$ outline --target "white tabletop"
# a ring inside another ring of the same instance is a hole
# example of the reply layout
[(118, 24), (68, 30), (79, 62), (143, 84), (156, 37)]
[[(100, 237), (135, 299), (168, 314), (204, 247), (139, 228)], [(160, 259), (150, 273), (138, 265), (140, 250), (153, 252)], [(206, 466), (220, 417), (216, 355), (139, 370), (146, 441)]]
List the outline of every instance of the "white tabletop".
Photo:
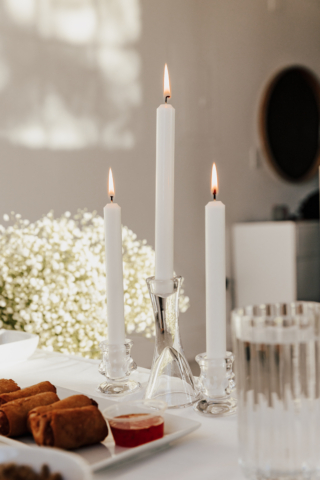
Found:
[[(146, 480), (144, 479), (161, 480), (181, 479), (188, 480), (243, 480), (243, 476), (237, 462), (237, 433), (235, 416), (213, 419), (204, 418), (189, 408), (178, 410), (170, 410), (170, 414), (184, 416), (201, 422), (202, 426), (194, 432), (175, 443), (166, 450), (139, 460), (131, 461), (122, 465), (116, 465), (95, 473), (93, 479), (98, 480), (107, 478), (111, 479)], [(50, 380), (55, 385), (79, 391), (88, 395), (103, 396), (97, 392), (96, 387), (103, 379), (98, 372), (98, 361), (83, 359), (77, 357), (38, 351), (27, 361), (10, 367), (0, 366), (0, 378), (12, 378), (22, 387), (45, 380)], [(140, 368), (133, 375), (134, 379), (138, 379), (142, 385), (146, 384), (148, 377), (148, 370)], [(142, 396), (141, 390), (134, 398), (138, 398)]]

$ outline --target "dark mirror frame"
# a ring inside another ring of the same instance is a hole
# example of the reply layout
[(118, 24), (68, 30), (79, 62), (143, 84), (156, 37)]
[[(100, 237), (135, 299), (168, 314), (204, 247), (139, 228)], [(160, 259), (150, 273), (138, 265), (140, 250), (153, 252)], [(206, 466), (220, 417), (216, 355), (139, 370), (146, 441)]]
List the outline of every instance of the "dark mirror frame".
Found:
[(274, 156), (270, 145), (267, 125), (268, 119), (267, 115), (271, 97), (277, 84), (282, 77), (291, 70), (294, 70), (303, 76), (305, 80), (312, 92), (318, 109), (319, 117), (320, 119), (320, 84), (315, 74), (305, 66), (293, 65), (284, 68), (275, 74), (268, 83), (262, 95), (259, 108), (259, 117), (258, 121), (259, 133), (263, 149), (267, 160), (269, 164), (278, 175), (289, 182), (297, 183), (309, 180), (317, 171), (320, 164), (320, 130), (318, 134), (318, 146), (316, 154), (306, 173), (302, 176), (297, 178), (292, 177), (286, 172), (281, 167)]

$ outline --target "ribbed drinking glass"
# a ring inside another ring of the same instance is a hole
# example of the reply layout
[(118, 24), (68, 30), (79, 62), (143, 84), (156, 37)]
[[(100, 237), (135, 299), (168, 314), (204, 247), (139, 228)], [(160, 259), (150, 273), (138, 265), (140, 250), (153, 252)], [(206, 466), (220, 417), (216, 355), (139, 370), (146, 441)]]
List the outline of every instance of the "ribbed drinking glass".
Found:
[(319, 340), (320, 304), (311, 302), (294, 302), (296, 303), (252, 306), (236, 310), (232, 313), (233, 332), (238, 401), (238, 422), (240, 463), (247, 478), (252, 479), (303, 480), (320, 478), (320, 345)]

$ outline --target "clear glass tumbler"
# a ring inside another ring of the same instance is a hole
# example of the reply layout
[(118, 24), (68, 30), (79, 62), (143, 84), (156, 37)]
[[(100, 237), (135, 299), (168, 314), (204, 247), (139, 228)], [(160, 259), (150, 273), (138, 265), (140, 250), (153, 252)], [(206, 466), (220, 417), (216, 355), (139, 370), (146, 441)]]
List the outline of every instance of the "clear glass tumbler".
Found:
[(253, 306), (232, 311), (232, 319), (238, 401), (239, 460), (247, 479), (292, 480), (320, 479), (320, 345), (319, 340), (320, 304), (311, 302), (295, 302), (297, 303)]

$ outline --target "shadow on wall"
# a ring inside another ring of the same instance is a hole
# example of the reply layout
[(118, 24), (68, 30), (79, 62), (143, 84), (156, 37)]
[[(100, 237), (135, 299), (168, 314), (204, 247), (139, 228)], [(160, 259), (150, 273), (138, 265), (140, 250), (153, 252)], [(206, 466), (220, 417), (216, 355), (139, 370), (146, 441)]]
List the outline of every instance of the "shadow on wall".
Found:
[(92, 146), (98, 146), (109, 149), (131, 149), (134, 145), (134, 135), (130, 128), (131, 111), (141, 103), (140, 68), (140, 58), (135, 45), (141, 34), (140, 7), (139, 0), (34, 0), (3, 0), (0, 5), (0, 136), (15, 144), (34, 149), (72, 150)]

